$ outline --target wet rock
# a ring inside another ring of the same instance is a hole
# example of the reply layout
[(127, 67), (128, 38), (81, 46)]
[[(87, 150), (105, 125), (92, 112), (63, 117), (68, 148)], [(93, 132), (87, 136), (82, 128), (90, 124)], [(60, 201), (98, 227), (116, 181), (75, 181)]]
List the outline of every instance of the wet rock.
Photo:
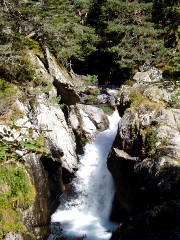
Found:
[(111, 214), (111, 220), (113, 221), (117, 221), (121, 222), (127, 215), (127, 219), (132, 213), (132, 212), (134, 201), (134, 195), (136, 187), (137, 182), (136, 179), (134, 172), (134, 166), (136, 162), (137, 158), (131, 156), (122, 150), (116, 149), (118, 148), (113, 148), (110, 153), (107, 162), (108, 169), (109, 169), (112, 174), (113, 172), (113, 177), (117, 191), (116, 194), (116, 200), (114, 200), (116, 203), (116, 208), (114, 208)]

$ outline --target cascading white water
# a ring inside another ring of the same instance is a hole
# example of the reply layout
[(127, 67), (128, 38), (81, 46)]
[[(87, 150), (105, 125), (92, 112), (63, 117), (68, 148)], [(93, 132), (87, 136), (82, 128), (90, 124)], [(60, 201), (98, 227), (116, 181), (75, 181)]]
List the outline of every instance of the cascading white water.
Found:
[(106, 164), (107, 157), (115, 137), (117, 130), (118, 123), (120, 118), (118, 112), (116, 111), (109, 117), (110, 127), (105, 131), (99, 134), (94, 142), (85, 146), (84, 153), (80, 158), (79, 170), (77, 172), (77, 177), (73, 181), (73, 188), (74, 190), (70, 200), (63, 199), (58, 210), (52, 215), (51, 222), (60, 222), (63, 230), (63, 236), (72, 237), (86, 235), (88, 240), (105, 240), (109, 239), (111, 235), (110, 230), (113, 228), (114, 224), (109, 222), (109, 217), (112, 201), (114, 194), (114, 187), (111, 175), (108, 170)]

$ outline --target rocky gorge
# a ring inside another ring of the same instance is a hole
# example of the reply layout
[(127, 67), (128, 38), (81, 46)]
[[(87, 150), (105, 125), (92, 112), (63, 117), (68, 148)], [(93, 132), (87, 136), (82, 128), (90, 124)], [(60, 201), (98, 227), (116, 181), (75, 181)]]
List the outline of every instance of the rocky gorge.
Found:
[(142, 72), (137, 72), (134, 76), (130, 84), (122, 86), (120, 91), (121, 95), (121, 102), (120, 109), (123, 109), (122, 118), (119, 124), (119, 129), (107, 162), (109, 169), (113, 176), (116, 187), (116, 194), (114, 202), (114, 208), (111, 218), (123, 224), (114, 233), (114, 239), (180, 239), (179, 229), (180, 215), (179, 195), (180, 179), (180, 167), (179, 163), (180, 151), (180, 139), (179, 124), (180, 120), (179, 99), (179, 86), (171, 82), (163, 82), (162, 79), (161, 71), (152, 68)]
[[(1, 142), (5, 150), (1, 154), (4, 158), (1, 164), (1, 168), (8, 169), (14, 167), (22, 170), (28, 180), (29, 184), (25, 192), (21, 191), (22, 186), (18, 187), (20, 193), (15, 193), (12, 199), (8, 195), (13, 186), (1, 176), (0, 183), (0, 191), (6, 206), (1, 211), (1, 220), (0, 237), (5, 240), (20, 239), (42, 239), (46, 238), (51, 215), (59, 205), (59, 197), (64, 192), (68, 192), (69, 185), (76, 174), (78, 167), (78, 154), (83, 151), (83, 146), (96, 137), (98, 133), (108, 128), (109, 124), (107, 116), (103, 110), (92, 105), (88, 105), (81, 101), (80, 91), (67, 71), (58, 63), (47, 47), (40, 58), (33, 50), (28, 52), (26, 56), (34, 73), (35, 85), (22, 86), (10, 85), (14, 90), (12, 106), (1, 112)], [(119, 124), (118, 131), (107, 161), (107, 166), (113, 177), (116, 189), (111, 215), (111, 220), (121, 224), (112, 232), (112, 239), (158, 239), (178, 240), (180, 236), (179, 228), (180, 216), (180, 131), (179, 87), (177, 83), (163, 81), (161, 71), (152, 67), (141, 72), (137, 72), (132, 79), (114, 91), (109, 91), (115, 100), (115, 104), (108, 100), (112, 106), (117, 108), (122, 118)], [(11, 122), (11, 115), (18, 115), (15, 121)], [(17, 220), (22, 223), (21, 227), (16, 225)], [(13, 220), (9, 223), (5, 223), (9, 218)], [(18, 216), (12, 218), (12, 213)], [(24, 204), (20, 202), (23, 197)], [(32, 194), (28, 195), (31, 189)], [(31, 199), (27, 202), (26, 198)]]

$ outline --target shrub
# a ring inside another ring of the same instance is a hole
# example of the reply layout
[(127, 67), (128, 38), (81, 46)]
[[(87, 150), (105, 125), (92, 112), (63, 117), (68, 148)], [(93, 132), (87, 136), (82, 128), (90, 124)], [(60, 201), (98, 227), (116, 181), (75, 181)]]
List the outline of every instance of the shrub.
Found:
[(9, 118), (9, 121), (13, 116), (13, 120), (17, 119), (22, 113), (17, 106), (16, 102), (18, 89), (16, 86), (8, 82), (4, 79), (1, 78), (0, 81), (0, 120), (4, 118), (2, 117), (9, 114), (10, 115), (6, 118)]
[(155, 155), (156, 151), (156, 144), (158, 141), (158, 139), (156, 131), (149, 126), (150, 127), (148, 127), (144, 130), (141, 132), (142, 136), (143, 144), (142, 149), (142, 153), (144, 157), (148, 157), (152, 156), (151, 157)]

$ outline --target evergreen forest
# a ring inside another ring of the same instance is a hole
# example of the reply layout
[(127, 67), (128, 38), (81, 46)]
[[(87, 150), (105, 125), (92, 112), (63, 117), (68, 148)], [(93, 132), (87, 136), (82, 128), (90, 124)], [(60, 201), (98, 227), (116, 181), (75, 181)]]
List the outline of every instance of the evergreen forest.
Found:
[(9, 80), (13, 79), (23, 84), (25, 75), (27, 82), (31, 75), (29, 67), (24, 68), (28, 63), (22, 61), (22, 57), (27, 49), (35, 48), (38, 55), (47, 46), (56, 57), (61, 64), (68, 70), (80, 75), (96, 76), (100, 84), (111, 84), (120, 85), (131, 77), (137, 69), (143, 66), (155, 66), (163, 70), (164, 77), (168, 79), (178, 81), (180, 74), (180, 4), (179, 0), (44, 0), (40, 1), (28, 0), (0, 0), (0, 73), (1, 77)]

